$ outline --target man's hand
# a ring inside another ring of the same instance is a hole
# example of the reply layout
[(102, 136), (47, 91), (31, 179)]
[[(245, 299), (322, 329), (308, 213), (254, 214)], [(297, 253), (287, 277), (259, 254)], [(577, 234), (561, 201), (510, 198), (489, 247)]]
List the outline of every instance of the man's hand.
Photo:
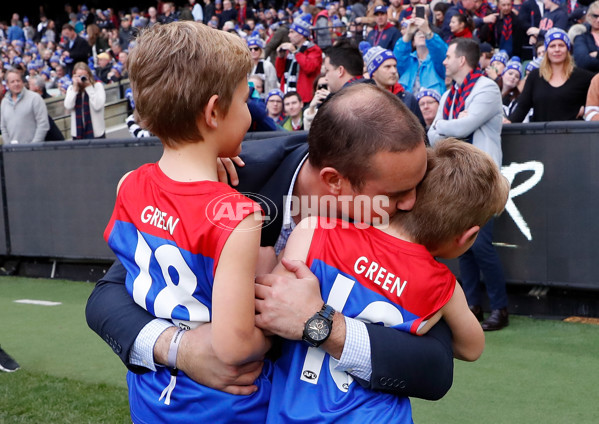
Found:
[(487, 24), (494, 24), (497, 20), (499, 14), (497, 13), (493, 13), (483, 17), (483, 22)]
[(322, 308), (323, 302), (320, 292), (319, 282), (316, 277), (303, 262), (283, 259), (282, 263), (287, 270), (295, 274), (296, 278), (292, 277), (270, 274), (257, 277), (255, 286), (256, 304), (256, 326), (262, 329), (291, 340), (301, 340), (305, 322)]
[[(240, 366), (233, 366), (224, 364), (215, 356), (211, 342), (211, 324), (205, 324), (185, 333), (181, 341), (176, 361), (177, 367), (193, 380), (205, 386), (236, 395), (250, 395), (258, 389), (253, 383), (261, 373), (263, 365), (262, 361), (251, 362)], [(165, 330), (165, 337), (169, 343), (175, 330)], [(164, 364), (164, 361), (159, 361), (159, 355), (155, 346), (155, 353), (156, 361)]]
[(243, 160), (238, 156), (231, 158), (217, 158), (217, 165), (218, 181), (226, 184), (230, 181), (231, 186), (237, 186), (239, 182), (237, 171), (234, 164), (242, 168), (245, 164)]
[(295, 47), (292, 43), (288, 42), (285, 42), (278, 46), (277, 51), (278, 55), (281, 57), (285, 57), (287, 54), (287, 52), (291, 52), (291, 53), (295, 52)]

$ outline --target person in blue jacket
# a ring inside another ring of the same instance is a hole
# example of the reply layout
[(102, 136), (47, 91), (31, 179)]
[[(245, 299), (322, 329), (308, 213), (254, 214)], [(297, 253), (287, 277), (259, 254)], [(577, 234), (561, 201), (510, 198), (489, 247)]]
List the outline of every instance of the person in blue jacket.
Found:
[(416, 94), (421, 88), (431, 88), (442, 94), (445, 90), (445, 68), (443, 64), (447, 50), (447, 44), (435, 33), (431, 30), (428, 21), (423, 18), (414, 18), (409, 20), (407, 30), (402, 38), (398, 39), (393, 51), (394, 55), (397, 59), (397, 68), (400, 76), (399, 83), (407, 90)]

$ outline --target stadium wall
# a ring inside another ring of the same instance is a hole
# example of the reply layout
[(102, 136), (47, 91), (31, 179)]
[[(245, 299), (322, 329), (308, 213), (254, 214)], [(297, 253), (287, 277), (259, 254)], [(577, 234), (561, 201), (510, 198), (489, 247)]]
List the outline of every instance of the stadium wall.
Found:
[[(599, 213), (599, 124), (580, 122), (553, 122), (555, 123), (514, 124), (505, 126), (502, 134), (504, 155), (502, 172), (511, 182), (510, 196), (505, 212), (496, 220), (495, 241), (510, 283), (551, 286), (599, 291), (599, 278), (595, 269), (599, 256), (595, 250), (599, 236), (599, 227), (592, 224)], [(117, 183), (124, 173), (144, 163), (158, 160), (161, 152), (160, 141), (153, 139), (71, 141), (24, 145), (6, 145), (2, 147), (0, 162), (2, 205), (0, 209), (0, 254), (6, 257), (45, 258), (56, 260), (109, 261), (115, 258), (102, 239), (103, 231), (112, 211)], [(248, 135), (253, 139), (271, 137), (269, 133)], [(456, 271), (455, 262), (449, 262), (450, 267)]]

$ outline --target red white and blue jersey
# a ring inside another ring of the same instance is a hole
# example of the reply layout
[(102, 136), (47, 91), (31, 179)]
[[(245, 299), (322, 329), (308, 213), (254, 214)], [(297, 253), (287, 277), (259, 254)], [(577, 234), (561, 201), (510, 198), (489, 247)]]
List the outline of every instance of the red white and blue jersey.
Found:
[[(103, 236), (127, 270), (126, 288), (134, 301), (156, 317), (167, 319), (183, 328), (194, 328), (203, 323), (211, 321), (212, 293), (215, 272), (222, 249), (232, 231), (245, 217), (261, 209), (258, 205), (225, 184), (209, 181), (185, 183), (173, 181), (162, 172), (157, 164), (146, 164), (129, 174), (121, 185), (112, 216)], [(183, 423), (210, 420), (217, 422), (257, 422), (264, 421), (270, 393), (269, 368), (268, 363), (256, 383), (261, 390), (250, 396), (234, 396), (198, 384), (179, 371), (169, 405), (158, 399), (170, 380), (170, 370), (164, 367), (142, 375), (129, 373), (127, 377), (132, 421), (139, 423), (154, 423), (158, 422)]]
[[(324, 221), (321, 217), (319, 227), (315, 231), (306, 262), (320, 282), (322, 296), (325, 302), (348, 317), (413, 333), (446, 304), (452, 296), (456, 281), (449, 269), (435, 260), (424, 246), (403, 241), (372, 227), (358, 228), (343, 221)], [(338, 361), (321, 349), (310, 347), (303, 341), (285, 341), (282, 357), (275, 362), (271, 400), (267, 423), (320, 422), (351, 423), (413, 423), (409, 398), (400, 398), (389, 394), (367, 390), (355, 382), (349, 374), (334, 369)]]

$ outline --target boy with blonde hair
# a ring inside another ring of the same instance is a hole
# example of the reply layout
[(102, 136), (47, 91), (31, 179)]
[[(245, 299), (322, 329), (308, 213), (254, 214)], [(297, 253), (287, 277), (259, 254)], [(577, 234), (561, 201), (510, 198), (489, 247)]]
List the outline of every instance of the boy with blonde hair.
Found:
[(129, 57), (128, 66), (139, 124), (160, 138), (165, 149), (158, 163), (144, 165), (124, 176), (119, 183), (115, 209), (103, 236), (127, 270), (126, 288), (135, 301), (153, 315), (165, 320), (159, 332), (174, 324), (178, 327), (172, 338), (168, 354), (168, 366), (140, 375), (129, 372), (127, 377), (132, 421), (136, 423), (172, 422), (264, 422), (270, 391), (267, 363), (255, 383), (259, 390), (249, 396), (235, 396), (200, 385), (177, 369), (177, 350), (187, 331), (207, 322), (212, 324), (212, 349), (223, 362), (234, 365), (262, 359), (269, 346), (268, 341), (254, 323), (254, 277), (259, 248), (261, 217), (259, 206), (225, 184), (218, 183), (217, 158), (239, 155), (242, 140), (252, 121), (246, 103), (249, 91), (247, 76), (251, 69), (249, 49), (239, 37), (194, 22), (184, 21), (161, 25), (156, 25), (141, 33)]
[[(383, 393), (370, 391), (355, 383), (351, 375), (336, 369), (337, 361), (318, 347), (328, 339), (326, 322), (338, 311), (347, 316), (417, 334), (424, 334), (442, 317), (452, 329), (454, 356), (459, 359), (473, 361), (481, 355), (484, 347), (484, 336), (481, 326), (469, 309), (462, 289), (446, 266), (437, 262), (434, 257), (452, 258), (460, 255), (472, 245), (480, 228), (492, 217), (503, 210), (508, 197), (509, 185), (490, 156), (470, 144), (454, 139), (447, 139), (428, 149), (427, 174), (418, 187), (414, 208), (409, 212), (398, 212), (387, 225), (366, 227), (340, 220), (313, 217), (304, 219), (292, 233), (286, 247), (283, 260), (303, 260), (318, 278), (325, 303), (319, 320), (315, 319), (313, 327), (309, 322), (304, 333), (305, 342), (285, 340), (282, 357), (275, 362), (272, 393), (268, 416), (268, 422), (331, 422), (383, 422), (412, 423), (410, 400)], [(289, 272), (280, 263), (273, 272), (283, 275)]]

